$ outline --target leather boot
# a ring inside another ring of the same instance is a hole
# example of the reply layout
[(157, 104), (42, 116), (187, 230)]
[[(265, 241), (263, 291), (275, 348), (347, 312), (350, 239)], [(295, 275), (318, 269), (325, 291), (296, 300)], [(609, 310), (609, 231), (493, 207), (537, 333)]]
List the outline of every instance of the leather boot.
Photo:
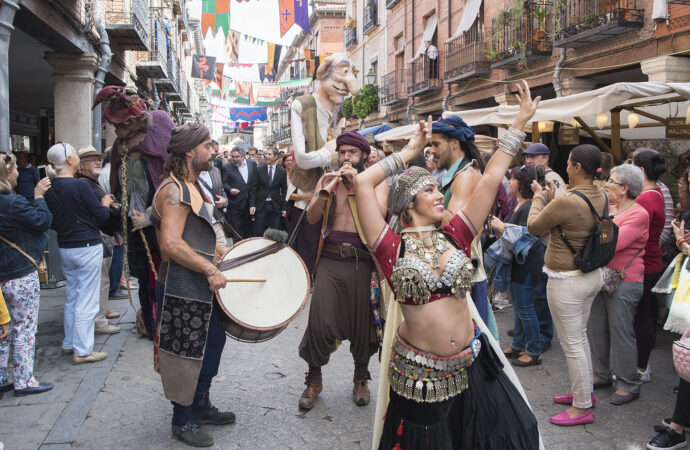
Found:
[(317, 399), (318, 395), (322, 390), (323, 386), (322, 383), (309, 383), (304, 391), (301, 396), (299, 402), (299, 408), (305, 410), (309, 410), (313, 408)]
[(353, 399), (354, 403), (358, 406), (364, 406), (369, 404), (370, 400), (370, 391), (367, 384), (367, 380), (354, 380), (353, 395)]

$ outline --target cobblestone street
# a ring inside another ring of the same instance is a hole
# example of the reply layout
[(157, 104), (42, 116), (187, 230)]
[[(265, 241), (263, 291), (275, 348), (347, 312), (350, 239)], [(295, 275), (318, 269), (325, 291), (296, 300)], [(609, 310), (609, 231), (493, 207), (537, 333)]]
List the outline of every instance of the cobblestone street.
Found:
[[(134, 313), (126, 300), (111, 302), (111, 309), (125, 313), (119, 324), (124, 330), (113, 336), (97, 336), (97, 349), (109, 352), (108, 360), (92, 365), (74, 367), (68, 358), (58, 356), (62, 334), (61, 317), (64, 289), (42, 291), (36, 372), (38, 379), (55, 383), (55, 390), (40, 396), (15, 397), (8, 392), (0, 401), (0, 440), (7, 449), (66, 448), (73, 447), (89, 449), (138, 448), (162, 449), (187, 447), (172, 439), (170, 432), (171, 405), (164, 397), (159, 377), (152, 369), (152, 344), (133, 330)], [(314, 409), (306, 413), (297, 409), (297, 401), (303, 389), (303, 375), (307, 367), (296, 353), (308, 315), (306, 309), (281, 335), (265, 343), (247, 344), (228, 339), (219, 371), (211, 391), (213, 403), (221, 409), (231, 410), (237, 414), (237, 423), (226, 427), (209, 427), (218, 448), (239, 448), (256, 449), (279, 448), (320, 449), (332, 448), (347, 449), (370, 448), (375, 404), (358, 408), (351, 400), (353, 366), (347, 342), (339, 348), (324, 371), (324, 389)], [(677, 383), (671, 360), (672, 335), (660, 333), (652, 358), (652, 382), (643, 386), (640, 399), (627, 406), (617, 407), (607, 403), (613, 388), (597, 391), (596, 421), (591, 425), (563, 428), (551, 425), (547, 419), (563, 409), (551, 401), (553, 394), (567, 391), (568, 376), (564, 357), (556, 339), (540, 366), (517, 371), (537, 417), (546, 449), (642, 449), (653, 433), (653, 426), (671, 413), (675, 398), (672, 389)], [(496, 314), (504, 347), (510, 344), (505, 332), (512, 325), (513, 313), (511, 306)], [(379, 364), (375, 357), (370, 364), (372, 400), (376, 398)]]

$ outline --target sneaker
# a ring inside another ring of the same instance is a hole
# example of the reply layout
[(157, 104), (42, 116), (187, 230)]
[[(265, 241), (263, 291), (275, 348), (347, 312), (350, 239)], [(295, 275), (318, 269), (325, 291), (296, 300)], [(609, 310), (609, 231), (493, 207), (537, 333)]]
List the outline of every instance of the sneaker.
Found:
[(67, 349), (61, 348), (61, 355), (66, 356), (70, 355), (69, 356), (73, 355), (73, 349)]
[(109, 300), (120, 300), (127, 299), (129, 298), (128, 294), (126, 294), (120, 291), (117, 291), (117, 292), (111, 295), (109, 295)]
[(197, 424), (225, 425), (234, 423), (236, 419), (234, 412), (220, 412), (214, 405), (204, 411), (192, 411), (193, 422)]
[(641, 382), (645, 383), (651, 381), (650, 373), (651, 374), (650, 364), (648, 363), (647, 367), (646, 367), (645, 371), (640, 371), (638, 368), (637, 372)]
[(201, 426), (192, 422), (188, 422), (186, 425), (180, 426), (172, 425), (172, 434), (174, 438), (192, 447), (209, 447), (214, 445), (213, 438), (201, 428)]
[(72, 365), (76, 365), (88, 363), (92, 363), (106, 359), (108, 353), (102, 352), (98, 352), (94, 351), (90, 354), (85, 356), (80, 356), (75, 353), (72, 357)]
[(500, 292), (499, 292), (494, 296), (493, 300), (493, 304), (500, 310), (510, 305), (510, 301), (508, 297), (504, 294)]
[(111, 311), (112, 310), (107, 310), (106, 314), (105, 315), (106, 319), (110, 320), (115, 319), (120, 317), (121, 315), (120, 313)]
[(121, 328), (117, 326), (109, 324), (102, 327), (95, 328), (95, 334), (115, 334), (120, 332)]
[(687, 446), (687, 441), (684, 433), (680, 435), (670, 428), (665, 426), (655, 426), (654, 430), (658, 434), (647, 444), (647, 448), (653, 450), (673, 450), (683, 448)]
[[(671, 422), (673, 421), (671, 417), (667, 417), (662, 420), (661, 424), (667, 427), (670, 427)], [(685, 431), (690, 431), (690, 426), (683, 427)]]

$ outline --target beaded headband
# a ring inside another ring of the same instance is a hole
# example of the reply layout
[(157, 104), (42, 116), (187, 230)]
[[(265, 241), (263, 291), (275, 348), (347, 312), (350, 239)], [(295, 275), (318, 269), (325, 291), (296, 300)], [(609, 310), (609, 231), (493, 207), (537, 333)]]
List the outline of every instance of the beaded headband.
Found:
[(395, 178), (389, 192), (388, 203), (388, 208), (392, 215), (389, 225), (394, 232), (399, 233), (402, 229), (402, 225), (400, 222), (400, 215), (407, 209), (417, 193), (427, 186), (437, 184), (436, 180), (426, 169), (414, 166), (407, 169), (401, 174)]

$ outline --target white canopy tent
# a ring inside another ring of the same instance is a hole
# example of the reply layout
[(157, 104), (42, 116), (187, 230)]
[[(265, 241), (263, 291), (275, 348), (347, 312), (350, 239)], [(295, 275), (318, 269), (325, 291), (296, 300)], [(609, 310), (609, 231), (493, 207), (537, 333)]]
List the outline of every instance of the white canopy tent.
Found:
[[(596, 117), (598, 113), (607, 113), (620, 107), (620, 139), (664, 139), (666, 130), (661, 122), (652, 118), (684, 117), (690, 104), (690, 83), (665, 83), (641, 82), (639, 83), (618, 83), (595, 90), (558, 98), (541, 101), (531, 123), (542, 121), (559, 121), (570, 124), (573, 118), (578, 117), (599, 136), (608, 137), (612, 135), (610, 114), (607, 126), (597, 130)], [(503, 126), (512, 124), (519, 111), (519, 106), (498, 106), (489, 108), (443, 113), (443, 117), (458, 115), (470, 126), (485, 125)], [(377, 135), (376, 140), (380, 142), (407, 139), (413, 134), (417, 126), (413, 124), (396, 128)], [(628, 116), (632, 112), (624, 108), (634, 109), (638, 113), (639, 123), (635, 129), (628, 129)]]

